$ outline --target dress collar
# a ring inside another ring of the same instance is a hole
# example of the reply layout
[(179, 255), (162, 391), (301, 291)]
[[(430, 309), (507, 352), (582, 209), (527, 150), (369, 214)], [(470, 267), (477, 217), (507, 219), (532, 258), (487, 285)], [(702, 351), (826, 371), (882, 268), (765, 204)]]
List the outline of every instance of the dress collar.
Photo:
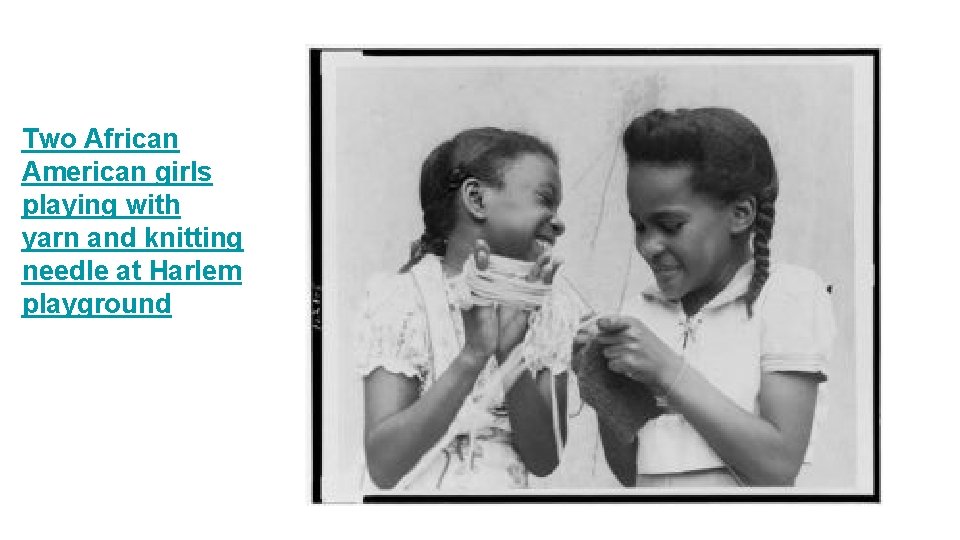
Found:
[[(727, 304), (738, 300), (747, 292), (754, 269), (754, 260), (751, 258), (741, 267), (723, 290), (701, 308), (701, 311), (708, 309), (714, 309), (719, 308)], [(677, 300), (671, 300), (665, 297), (654, 280), (652, 284), (645, 288), (641, 294), (646, 298), (670, 304), (677, 303)]]

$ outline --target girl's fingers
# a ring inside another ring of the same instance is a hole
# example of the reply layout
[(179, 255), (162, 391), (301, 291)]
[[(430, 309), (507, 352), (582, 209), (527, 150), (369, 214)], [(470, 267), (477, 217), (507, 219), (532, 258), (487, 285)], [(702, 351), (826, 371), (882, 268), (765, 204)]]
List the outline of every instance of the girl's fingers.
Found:
[(607, 364), (608, 369), (612, 371), (623, 375), (628, 377), (632, 377), (632, 371), (629, 364), (619, 357), (609, 360)]
[(599, 318), (597, 322), (599, 331), (603, 333), (617, 333), (630, 328), (631, 324), (628, 318), (617, 316), (605, 316)]
[(620, 358), (628, 351), (627, 347), (623, 345), (610, 345), (602, 348), (602, 355), (606, 358), (611, 361), (615, 359)]
[(624, 370), (625, 364), (618, 358), (613, 358), (608, 360), (607, 365), (608, 369), (619, 373), (623, 373), (623, 368)]
[(596, 317), (592, 313), (581, 317), (580, 321), (580, 325), (577, 331), (584, 331), (593, 334), (597, 333)]
[(588, 344), (592, 337), (590, 333), (581, 329), (575, 336), (573, 340), (573, 345), (576, 350)]
[(590, 332), (586, 329), (579, 329), (575, 335), (574, 340), (577, 341), (588, 341), (592, 337)]
[(543, 282), (548, 285), (552, 283), (557, 272), (561, 264), (563, 264), (563, 259), (558, 256), (552, 258), (545, 271), (543, 277)]
[(632, 340), (628, 334), (624, 333), (599, 333), (595, 339), (599, 344), (607, 346), (614, 346), (626, 343)]
[(538, 256), (534, 264), (528, 273), (526, 279), (531, 282), (540, 280), (543, 275), (545, 265), (549, 264), (550, 258), (550, 253), (544, 253)]

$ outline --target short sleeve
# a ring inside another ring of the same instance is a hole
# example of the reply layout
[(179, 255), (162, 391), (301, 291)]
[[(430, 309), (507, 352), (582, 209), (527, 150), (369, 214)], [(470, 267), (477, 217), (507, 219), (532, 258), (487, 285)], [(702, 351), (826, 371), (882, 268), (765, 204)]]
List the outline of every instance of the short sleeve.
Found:
[(591, 309), (567, 279), (561, 276), (555, 281), (549, 300), (532, 319), (531, 326), (524, 343), (524, 351), (530, 369), (535, 372), (549, 367), (555, 375), (566, 371), (570, 366), (573, 341), (582, 320), (592, 314)]
[(360, 374), (365, 377), (378, 368), (424, 381), (428, 373), (429, 351), (425, 312), (410, 274), (376, 275), (368, 284), (362, 300), (356, 329), (356, 349)]
[(826, 367), (833, 345), (835, 326), (831, 300), (825, 284), (814, 272), (802, 268), (785, 265), (773, 269), (759, 301), (762, 333), (760, 364), (763, 372), (804, 372), (816, 374), (822, 381), (827, 379)]

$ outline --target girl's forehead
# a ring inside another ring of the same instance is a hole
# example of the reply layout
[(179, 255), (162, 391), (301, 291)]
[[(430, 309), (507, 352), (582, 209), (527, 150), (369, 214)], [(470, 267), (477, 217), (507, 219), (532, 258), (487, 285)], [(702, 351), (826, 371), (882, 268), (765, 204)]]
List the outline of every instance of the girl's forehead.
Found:
[(505, 184), (518, 187), (535, 187), (545, 184), (560, 186), (560, 177), (557, 165), (549, 158), (539, 154), (528, 153), (506, 161), (502, 171), (503, 180)]
[(643, 162), (630, 165), (628, 172), (627, 190), (630, 197), (639, 197), (646, 199), (662, 200), (667, 199), (685, 199), (693, 194), (692, 183), (693, 167), (685, 164), (664, 164)]
[(716, 205), (716, 201), (708, 195), (693, 191), (692, 177), (694, 172), (693, 166), (682, 164), (656, 164), (640, 163), (629, 166), (627, 189), (628, 201), (632, 212), (641, 213), (659, 212), (666, 209), (677, 210), (696, 211), (704, 207), (712, 207)]

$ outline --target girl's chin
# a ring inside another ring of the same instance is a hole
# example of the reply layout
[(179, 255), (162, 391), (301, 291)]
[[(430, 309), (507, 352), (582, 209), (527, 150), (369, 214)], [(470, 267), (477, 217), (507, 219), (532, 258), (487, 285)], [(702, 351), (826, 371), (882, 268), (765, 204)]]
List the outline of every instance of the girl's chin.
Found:
[(685, 293), (678, 280), (668, 279), (662, 279), (658, 277), (656, 280), (658, 287), (665, 298), (672, 301), (676, 301), (681, 299)]
[(524, 249), (513, 250), (504, 253), (504, 256), (528, 262), (534, 262), (544, 253), (549, 251), (551, 247), (548, 243), (537, 240), (530, 244)]
[(493, 254), (508, 258), (530, 262), (534, 262), (544, 253), (552, 250), (552, 245), (545, 241), (535, 239), (529, 243), (524, 245), (511, 244), (513, 245), (496, 245), (488, 241), (491, 245), (491, 250)]
[(670, 301), (678, 301), (682, 299), (683, 295), (681, 291), (666, 289), (662, 286), (660, 286), (661, 293), (663, 294), (663, 297)]

